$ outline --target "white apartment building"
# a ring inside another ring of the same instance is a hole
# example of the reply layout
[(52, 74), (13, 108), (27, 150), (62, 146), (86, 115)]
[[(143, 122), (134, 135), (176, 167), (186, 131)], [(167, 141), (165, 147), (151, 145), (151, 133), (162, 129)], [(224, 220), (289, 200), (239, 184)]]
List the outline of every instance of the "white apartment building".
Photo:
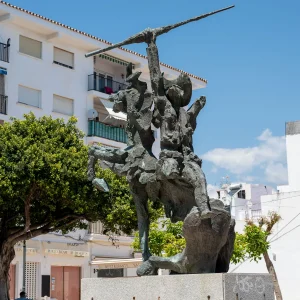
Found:
[[(274, 229), (272, 234), (269, 238), (271, 247), (269, 253), (275, 268), (279, 282), (283, 295), (283, 299), (288, 300), (300, 300), (300, 296), (298, 290), (298, 285), (300, 281), (300, 276), (298, 271), (300, 267), (299, 255), (300, 251), (300, 175), (300, 121), (286, 123), (286, 144), (287, 156), (288, 178), (288, 185), (277, 187), (277, 191), (275, 191), (270, 195), (265, 195), (261, 196), (261, 215), (268, 215), (269, 212), (274, 211), (278, 213), (282, 219)], [(231, 267), (231, 272), (250, 273), (256, 273), (258, 272), (267, 273), (267, 269), (263, 260), (258, 263), (252, 262), (245, 262), (240, 265)]]
[[(254, 218), (261, 216), (261, 196), (267, 195), (271, 195), (274, 191), (272, 187), (259, 184), (237, 183), (232, 184), (226, 184), (222, 185), (221, 189), (217, 190), (218, 198), (223, 201), (225, 205), (231, 212), (232, 217), (237, 221)], [(238, 221), (236, 226), (240, 226)], [(244, 224), (241, 225), (244, 226)]]
[[(130, 50), (120, 48), (92, 58), (85, 58), (85, 53), (111, 45), (107, 41), (0, 0), (0, 122), (9, 121), (10, 117), (22, 118), (24, 114), (31, 111), (37, 116), (49, 115), (67, 120), (69, 116), (74, 115), (78, 118), (78, 126), (85, 134), (85, 142), (90, 145), (95, 142), (119, 148), (126, 147), (126, 136), (124, 128), (126, 121), (126, 114), (112, 112), (112, 103), (108, 101), (108, 95), (126, 87), (125, 76), (128, 63), (133, 63), (135, 70), (144, 72), (140, 78), (149, 84), (149, 74), (146, 57)], [(40, 236), (27, 242), (26, 287), (28, 297), (38, 299), (46, 295), (59, 300), (80, 300), (80, 278), (87, 277), (135, 276), (136, 267), (141, 263), (141, 258), (134, 258), (131, 247), (132, 237), (119, 236), (116, 247), (103, 233), (100, 222), (89, 225), (89, 230), (79, 230), (65, 236), (55, 233)], [(16, 256), (11, 267), (11, 300), (18, 295), (22, 287), (23, 262), (22, 245), (16, 245)], [(162, 71), (168, 79), (176, 78), (183, 71), (161, 63)], [(194, 90), (206, 87), (206, 80), (189, 73)], [(159, 132), (157, 132), (157, 139), (153, 147), (154, 154), (159, 154)]]

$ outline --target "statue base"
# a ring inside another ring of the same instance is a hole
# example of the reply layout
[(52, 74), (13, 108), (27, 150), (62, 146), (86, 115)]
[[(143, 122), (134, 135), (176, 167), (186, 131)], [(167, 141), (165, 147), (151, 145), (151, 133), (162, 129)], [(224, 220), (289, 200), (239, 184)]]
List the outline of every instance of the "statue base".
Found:
[(274, 300), (274, 290), (271, 276), (267, 274), (217, 273), (219, 274), (199, 274), (177, 275), (154, 276), (115, 278), (84, 278), (81, 282), (81, 300), (200, 300)]

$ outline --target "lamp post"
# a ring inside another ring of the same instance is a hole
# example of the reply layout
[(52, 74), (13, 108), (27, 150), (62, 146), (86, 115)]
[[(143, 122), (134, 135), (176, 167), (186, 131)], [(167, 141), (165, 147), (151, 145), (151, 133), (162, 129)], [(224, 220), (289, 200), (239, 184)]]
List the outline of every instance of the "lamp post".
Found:
[(26, 278), (26, 240), (24, 240), (23, 243), (23, 277), (22, 292), (25, 292)]

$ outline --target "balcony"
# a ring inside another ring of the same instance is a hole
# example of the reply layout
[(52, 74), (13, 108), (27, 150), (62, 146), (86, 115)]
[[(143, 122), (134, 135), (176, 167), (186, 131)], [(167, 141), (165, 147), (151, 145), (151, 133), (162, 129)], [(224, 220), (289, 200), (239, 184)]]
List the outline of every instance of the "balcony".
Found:
[(127, 86), (127, 84), (114, 81), (109, 77), (105, 77), (100, 75), (94, 74), (88, 76), (88, 91), (94, 90), (95, 91), (101, 92), (107, 94), (111, 94), (116, 93), (120, 90), (124, 90)]
[(7, 101), (8, 97), (3, 95), (0, 95), (0, 114), (5, 114), (6, 116), (7, 112)]
[(9, 54), (10, 40), (8, 40), (7, 44), (1, 43), (0, 44), (0, 60), (8, 63), (9, 61)]
[(253, 210), (251, 211), (252, 219), (255, 220), (256, 220), (256, 221), (262, 217), (262, 211), (260, 210)]
[(98, 222), (90, 223), (89, 222), (88, 230), (88, 234), (103, 234), (103, 231), (104, 229), (102, 224), (99, 220)]
[(97, 121), (91, 120), (89, 120), (88, 127), (88, 136), (95, 136), (100, 137), (111, 140), (116, 141), (123, 143), (127, 143), (127, 136), (125, 132), (125, 129), (121, 127), (111, 126)]

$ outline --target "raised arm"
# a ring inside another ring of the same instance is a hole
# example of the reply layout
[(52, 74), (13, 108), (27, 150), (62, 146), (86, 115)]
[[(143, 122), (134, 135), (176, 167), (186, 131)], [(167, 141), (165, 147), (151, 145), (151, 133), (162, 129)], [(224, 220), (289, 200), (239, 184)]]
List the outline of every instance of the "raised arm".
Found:
[(199, 113), (205, 105), (206, 103), (206, 97), (204, 96), (202, 96), (194, 102), (192, 106), (188, 109), (187, 113), (189, 116), (189, 121), (193, 129), (194, 131), (196, 127), (196, 120)]

